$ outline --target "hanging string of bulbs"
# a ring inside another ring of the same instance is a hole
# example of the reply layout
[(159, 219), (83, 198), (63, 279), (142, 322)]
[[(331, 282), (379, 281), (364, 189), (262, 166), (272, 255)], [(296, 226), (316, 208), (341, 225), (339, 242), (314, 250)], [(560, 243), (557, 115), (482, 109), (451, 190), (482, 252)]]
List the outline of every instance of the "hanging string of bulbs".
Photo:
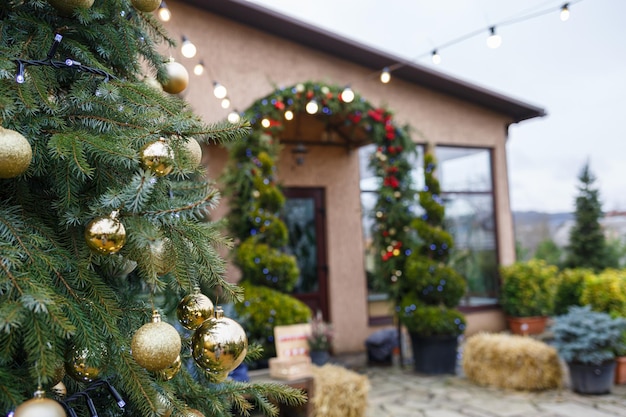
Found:
[[(442, 59), (440, 51), (484, 33), (486, 28), (481, 28), (444, 43), (434, 48), (430, 51), (419, 55), (408, 61), (398, 62), (384, 67), (381, 71), (371, 74), (368, 78), (379, 76), (380, 82), (386, 84), (390, 82), (392, 72), (413, 62), (424, 58), (430, 55), (434, 65), (441, 64)], [(555, 12), (554, 6), (537, 11), (527, 13), (490, 25), (487, 30), (486, 46), (494, 50), (502, 45), (501, 37), (495, 29), (516, 24)], [(227, 109), (232, 105), (226, 87), (217, 81), (213, 81), (213, 95), (220, 100), (222, 108)], [(185, 58), (194, 58), (198, 50), (184, 34), (182, 37), (181, 52)], [(573, 0), (560, 5), (557, 10), (561, 21), (567, 21), (570, 16), (570, 6), (584, 0)], [(171, 13), (164, 0), (162, 0), (157, 12), (159, 19), (164, 22), (168, 22), (171, 18)], [(354, 98), (354, 93), (348, 84), (341, 94), (343, 102), (351, 102)], [(199, 76), (203, 74), (206, 68), (201, 59), (194, 67), (193, 71), (195, 75)], [(227, 118), (232, 123), (240, 122), (240, 114), (236, 109), (232, 109)], [(306, 109), (308, 113), (315, 114), (318, 110), (314, 103)]]
[[(374, 76), (378, 75), (381, 82), (387, 85), (391, 80), (391, 72), (407, 65), (411, 62), (422, 59), (430, 55), (433, 64), (437, 65), (441, 63), (442, 59), (440, 52), (441, 50), (460, 43), (484, 33), (485, 29), (481, 28), (444, 43), (434, 48), (430, 51), (419, 55), (409, 61), (395, 63), (389, 66), (384, 67), (381, 71), (375, 73)], [(491, 49), (496, 49), (502, 45), (502, 37), (497, 32), (495, 28), (508, 26), (526, 21), (555, 12), (555, 8), (551, 7), (537, 11), (520, 15), (520, 16), (511, 18), (492, 25), (487, 28), (488, 35), (486, 39), (486, 46)], [(561, 21), (566, 22), (570, 17), (570, 7), (575, 4), (584, 0), (572, 0), (572, 1), (564, 3), (557, 9)]]

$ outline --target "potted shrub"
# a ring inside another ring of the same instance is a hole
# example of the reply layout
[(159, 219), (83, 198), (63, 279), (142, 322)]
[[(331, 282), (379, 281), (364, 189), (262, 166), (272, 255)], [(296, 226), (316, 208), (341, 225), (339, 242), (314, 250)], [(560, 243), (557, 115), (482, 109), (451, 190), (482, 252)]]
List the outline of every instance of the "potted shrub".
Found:
[(613, 384), (615, 369), (615, 356), (617, 351), (624, 349), (623, 333), (626, 329), (626, 319), (619, 317), (613, 318), (608, 313), (591, 311), (591, 306), (571, 306), (567, 314), (555, 317), (554, 322), (551, 328), (554, 338), (553, 342), (560, 355), (569, 367), (572, 390), (584, 394), (602, 394), (609, 393)]
[(524, 262), (519, 262), (506, 266), (499, 267), (502, 281), (500, 302), (507, 319), (511, 332), (515, 334), (541, 334), (545, 329), (547, 318), (553, 311), (554, 296), (557, 286), (558, 267), (549, 265), (543, 260), (534, 259)]
[(464, 278), (448, 265), (449, 253), (453, 246), (453, 240), (450, 234), (444, 230), (444, 206), (439, 194), (439, 183), (434, 175), (436, 165), (434, 156), (428, 148), (424, 157), (425, 189), (419, 193), (419, 200), (426, 213), (411, 223), (412, 229), (416, 231), (419, 241), (406, 261), (404, 274), (395, 289), (395, 297), (399, 302), (397, 307), (400, 322), (406, 327), (412, 341), (414, 367), (417, 372), (431, 374), (456, 373), (458, 338), (465, 330), (466, 320), (463, 314), (456, 309), (466, 290), (466, 283)]
[(311, 332), (307, 339), (309, 346), (309, 353), (312, 363), (321, 366), (328, 362), (330, 358), (330, 352), (332, 344), (333, 332), (332, 325), (324, 321), (320, 311), (310, 320)]

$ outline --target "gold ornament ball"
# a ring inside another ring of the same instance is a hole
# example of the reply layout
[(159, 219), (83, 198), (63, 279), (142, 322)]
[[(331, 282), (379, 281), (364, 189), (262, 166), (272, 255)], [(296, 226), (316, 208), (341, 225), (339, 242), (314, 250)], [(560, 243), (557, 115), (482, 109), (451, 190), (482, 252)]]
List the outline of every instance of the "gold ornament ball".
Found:
[(155, 372), (155, 376), (162, 381), (167, 381), (172, 379), (180, 370), (182, 366), (182, 362), (179, 354), (176, 359), (172, 364), (165, 368), (161, 370)]
[(205, 417), (205, 415), (203, 413), (196, 409), (190, 409), (192, 408), (185, 410), (185, 416), (188, 417)]
[(13, 413), (13, 417), (68, 417), (63, 407), (56, 401), (44, 397), (44, 391), (39, 390), (34, 393), (34, 398), (24, 402), (17, 407)]
[(201, 146), (195, 138), (189, 138), (185, 144), (185, 149), (190, 162), (192, 166), (196, 167), (200, 165), (202, 160), (202, 150)]
[(32, 159), (32, 149), (27, 139), (22, 135), (16, 131), (0, 127), (0, 178), (13, 178), (25, 172), (28, 168)]
[(171, 271), (174, 267), (174, 262), (172, 258), (173, 245), (170, 239), (166, 238), (153, 242), (150, 246), (150, 250), (152, 253), (154, 260), (154, 262), (158, 275), (164, 275)]
[(138, 10), (145, 12), (151, 12), (157, 9), (161, 2), (161, 0), (131, 0), (132, 5)]
[(143, 168), (152, 171), (155, 175), (160, 177), (168, 174), (173, 170), (174, 164), (174, 152), (170, 146), (164, 138), (160, 138), (159, 140), (145, 145), (141, 148), (139, 156)]
[(81, 382), (91, 382), (98, 378), (102, 370), (95, 365), (98, 361), (96, 360), (98, 356), (106, 355), (106, 348), (102, 347), (102, 348), (91, 351), (88, 349), (79, 349), (75, 347), (71, 347), (66, 356), (65, 369), (66, 373), (75, 380)]
[(71, 15), (75, 9), (89, 9), (93, 4), (95, 0), (48, 0), (49, 3), (56, 9), (65, 15)]
[(117, 211), (108, 216), (99, 217), (94, 219), (88, 223), (85, 229), (84, 236), (88, 247), (96, 253), (104, 255), (118, 252), (124, 246), (126, 239), (126, 232), (124, 227), (117, 217)]
[(179, 303), (177, 307), (177, 317), (182, 326), (190, 330), (196, 330), (205, 321), (213, 317), (214, 317), (214, 306), (211, 300), (205, 295), (199, 292), (196, 292), (185, 296)]
[(159, 393), (157, 399), (157, 408), (156, 412), (159, 417), (170, 417), (173, 411), (173, 409), (170, 402), (164, 395)]
[(149, 86), (158, 90), (163, 91), (163, 86), (153, 77), (146, 75), (143, 80), (143, 82), (147, 84)]
[(67, 394), (67, 388), (63, 382), (61, 381), (55, 385), (51, 388), (51, 392), (58, 397), (61, 398), (65, 397)]
[(187, 88), (189, 81), (189, 76), (188, 72), (185, 67), (181, 64), (175, 61), (170, 61), (165, 64), (165, 68), (167, 76), (167, 80), (162, 84), (164, 91), (171, 94), (177, 94), (181, 92)]
[(199, 327), (196, 330), (192, 338), (192, 354), (195, 361), (201, 368), (213, 375), (218, 382), (220, 378), (225, 379), (228, 373), (237, 367), (244, 359), (247, 352), (248, 342), (245, 332), (241, 326), (235, 321), (229, 318), (225, 317), (221, 307), (217, 305), (215, 318), (207, 320)]
[(152, 317), (152, 322), (146, 324), (139, 328), (132, 338), (131, 343), (132, 356), (139, 365), (148, 370), (154, 372), (162, 370), (167, 368), (173, 364), (180, 353), (182, 345), (180, 336), (174, 327), (167, 323), (161, 321), (161, 317), (159, 313), (154, 311)]

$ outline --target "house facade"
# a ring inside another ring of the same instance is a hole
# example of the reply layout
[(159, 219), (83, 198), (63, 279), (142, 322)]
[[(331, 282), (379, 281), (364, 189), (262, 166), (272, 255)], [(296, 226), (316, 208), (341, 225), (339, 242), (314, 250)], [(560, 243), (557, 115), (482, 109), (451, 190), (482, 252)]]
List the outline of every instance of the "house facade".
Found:
[[(198, 114), (208, 123), (224, 120), (233, 109), (245, 110), (257, 100), (283, 88), (295, 88), (311, 80), (320, 85), (348, 86), (374, 106), (387, 108), (394, 113), (395, 123), (410, 126), (412, 140), (419, 145), (431, 144), (436, 148), (442, 192), (458, 249), (455, 262), (467, 271), (469, 291), (462, 307), (468, 318), (468, 334), (481, 330), (501, 330), (506, 325), (497, 304), (497, 265), (515, 261), (515, 247), (507, 174), (506, 139), (509, 124), (545, 115), (542, 109), (422, 67), (244, 1), (225, 0), (214, 2), (197, 0), (167, 1), (172, 18), (163, 24), (171, 36), (180, 40), (184, 36), (196, 45), (198, 52), (194, 58), (184, 58), (177, 47), (163, 50), (187, 68), (190, 74), (189, 86), (181, 94)], [(323, 116), (303, 117), (297, 117), (281, 137), (282, 148), (277, 175), (287, 197), (287, 216), (311, 225), (317, 255), (312, 270), (314, 283), (302, 286), (297, 296), (322, 311), (336, 329), (335, 349), (336, 353), (362, 351), (368, 335), (384, 326), (391, 326), (392, 315), (384, 295), (368, 290), (369, 256), (368, 209), (373, 198), (372, 176), (365, 163), (372, 150), (366, 138), (356, 142), (347, 141), (323, 121)], [(210, 178), (218, 178), (227, 162), (227, 152), (217, 145), (204, 148), (203, 160)], [(227, 86), (231, 107), (225, 110), (212, 93), (215, 81)], [(381, 69), (393, 65), (392, 81), (384, 85), (377, 79)], [(202, 59), (205, 71), (201, 76), (194, 75), (193, 69)], [(227, 212), (228, 205), (225, 200), (214, 215), (219, 218)], [(421, 162), (415, 160), (415, 177), (419, 187)], [(233, 266), (229, 274), (234, 281), (240, 277)]]

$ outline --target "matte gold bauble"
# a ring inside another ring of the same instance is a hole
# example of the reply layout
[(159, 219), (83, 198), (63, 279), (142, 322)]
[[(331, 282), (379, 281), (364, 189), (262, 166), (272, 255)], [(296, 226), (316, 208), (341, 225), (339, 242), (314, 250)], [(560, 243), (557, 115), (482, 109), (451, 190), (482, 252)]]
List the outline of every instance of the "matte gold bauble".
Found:
[(164, 238), (165, 239), (160, 239), (154, 242), (150, 245), (150, 251), (152, 252), (154, 265), (156, 269), (158, 275), (163, 275), (171, 271), (175, 266), (173, 258), (173, 245), (170, 239)]
[(235, 321), (224, 316), (223, 310), (221, 306), (217, 306), (214, 318), (205, 321), (201, 326), (197, 328), (192, 338), (192, 353), (197, 365), (212, 375), (215, 382), (220, 382), (227, 378), (229, 372), (235, 369), (244, 359), (247, 352), (248, 342), (245, 332), (241, 326)]
[(200, 165), (202, 160), (202, 150), (201, 146), (195, 138), (189, 138), (185, 144), (186, 153), (192, 166), (196, 167)]
[(152, 318), (152, 322), (146, 324), (139, 328), (132, 338), (131, 343), (132, 356), (139, 365), (148, 370), (153, 372), (162, 370), (167, 368), (173, 364), (180, 353), (182, 344), (180, 336), (174, 327), (167, 323), (161, 321), (161, 316), (157, 311), (153, 311)]
[(59, 10), (62, 14), (67, 15), (71, 15), (75, 9), (89, 9), (93, 4), (95, 0), (47, 0), (55, 9)]
[(161, 2), (161, 0), (131, 0), (132, 5), (138, 10), (145, 12), (151, 12), (157, 9)]
[(172, 94), (177, 94), (181, 92), (187, 88), (189, 81), (189, 75), (185, 67), (181, 64), (175, 61), (170, 61), (165, 64), (166, 76), (166, 81), (162, 85), (165, 92)]
[(182, 364), (181, 358), (179, 354), (176, 359), (171, 365), (164, 369), (154, 372), (157, 378), (162, 381), (167, 381), (171, 379), (180, 371)]
[(164, 138), (160, 138), (159, 140), (151, 143), (149, 143), (142, 147), (139, 154), (141, 164), (143, 168), (152, 171), (157, 176), (164, 176), (168, 174), (173, 170), (174, 164), (174, 152), (170, 146)]
[(205, 321), (214, 317), (214, 306), (212, 302), (208, 297), (197, 290), (195, 293), (187, 295), (180, 301), (177, 307), (177, 317), (182, 326), (190, 330), (195, 330)]
[(88, 247), (96, 253), (105, 255), (118, 252), (124, 246), (126, 239), (126, 232), (124, 227), (118, 218), (118, 212), (114, 211), (108, 216), (99, 217), (88, 223), (85, 229), (84, 236)]
[(13, 414), (13, 417), (68, 417), (63, 407), (56, 401), (44, 397), (44, 391), (38, 389), (34, 394), (34, 398), (24, 402), (16, 408)]
[(32, 149), (27, 139), (22, 135), (16, 131), (0, 127), (0, 178), (13, 178), (25, 172), (28, 168), (32, 159)]
[(100, 363), (103, 355), (106, 355), (106, 348), (103, 348), (90, 350), (86, 348), (82, 349), (72, 347), (67, 351), (65, 366), (66, 373), (75, 380), (81, 382), (91, 382), (98, 378), (102, 370), (96, 364)]

